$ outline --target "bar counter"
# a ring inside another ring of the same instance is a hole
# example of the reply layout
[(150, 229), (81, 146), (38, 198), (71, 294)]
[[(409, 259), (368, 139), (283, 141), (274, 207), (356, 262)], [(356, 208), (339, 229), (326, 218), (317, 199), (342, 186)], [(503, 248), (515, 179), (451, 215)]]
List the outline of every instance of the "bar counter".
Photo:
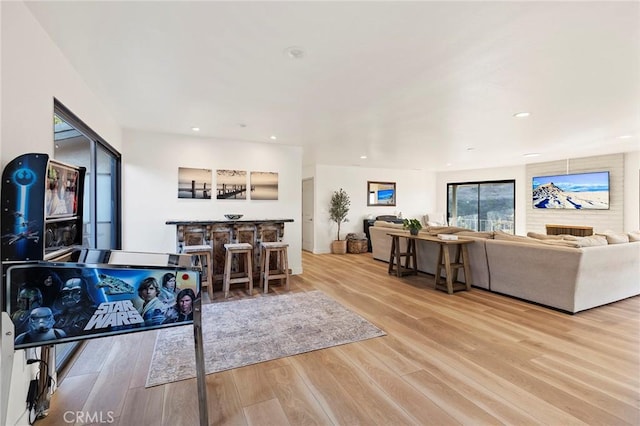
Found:
[[(291, 219), (238, 219), (236, 220), (167, 220), (166, 225), (176, 225), (176, 245), (177, 253), (182, 253), (185, 246), (206, 244), (212, 247), (213, 278), (216, 283), (221, 282), (224, 274), (225, 253), (224, 244), (231, 243), (250, 243), (253, 247), (253, 271), (255, 280), (259, 278), (260, 252), (259, 247), (261, 242), (271, 242), (282, 241), (284, 234), (284, 224), (295, 220)], [(234, 264), (231, 271), (236, 272), (244, 268), (244, 264)]]

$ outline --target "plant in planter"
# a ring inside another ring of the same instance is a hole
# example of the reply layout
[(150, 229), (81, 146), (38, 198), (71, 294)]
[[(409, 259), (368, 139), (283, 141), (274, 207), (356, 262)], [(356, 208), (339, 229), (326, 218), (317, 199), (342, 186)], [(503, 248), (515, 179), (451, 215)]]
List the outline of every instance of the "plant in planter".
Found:
[(418, 219), (404, 219), (403, 222), (403, 226), (404, 228), (409, 230), (411, 235), (417, 235), (420, 229), (422, 229), (422, 225)]
[(350, 199), (347, 193), (341, 188), (337, 191), (334, 191), (330, 202), (329, 215), (330, 219), (337, 224), (337, 240), (333, 241), (331, 247), (332, 253), (342, 254), (346, 253), (347, 244), (346, 240), (340, 240), (340, 232), (341, 224), (348, 221), (347, 216), (350, 205)]

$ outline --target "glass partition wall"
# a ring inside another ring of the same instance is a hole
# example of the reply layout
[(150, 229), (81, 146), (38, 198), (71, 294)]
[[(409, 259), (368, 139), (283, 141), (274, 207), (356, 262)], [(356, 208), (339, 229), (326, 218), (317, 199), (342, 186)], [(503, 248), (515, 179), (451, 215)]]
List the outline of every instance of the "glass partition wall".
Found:
[(498, 181), (455, 183), (447, 183), (447, 216), (449, 225), (467, 228), (477, 231), (492, 231), (499, 230), (510, 233), (514, 233), (515, 227), (515, 179), (505, 181)]

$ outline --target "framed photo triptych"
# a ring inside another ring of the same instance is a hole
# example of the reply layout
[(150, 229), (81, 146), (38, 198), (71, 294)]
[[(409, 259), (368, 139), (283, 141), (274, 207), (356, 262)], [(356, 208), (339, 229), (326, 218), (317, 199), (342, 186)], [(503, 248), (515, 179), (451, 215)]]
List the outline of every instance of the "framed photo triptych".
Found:
[[(278, 172), (271, 172), (251, 171), (248, 177), (246, 171), (242, 170), (216, 169), (215, 198), (221, 200), (278, 200)], [(212, 181), (212, 169), (202, 169), (179, 167), (178, 174), (178, 198), (203, 199), (211, 199), (214, 188)]]

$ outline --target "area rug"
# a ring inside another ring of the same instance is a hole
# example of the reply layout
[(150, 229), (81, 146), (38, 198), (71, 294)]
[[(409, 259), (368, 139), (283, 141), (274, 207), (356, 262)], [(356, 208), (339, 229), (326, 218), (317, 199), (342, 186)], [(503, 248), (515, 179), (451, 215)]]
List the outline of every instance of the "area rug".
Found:
[[(282, 295), (261, 297), (203, 305), (202, 321), (204, 357), (206, 374), (217, 372), (302, 353), (386, 335), (383, 331), (320, 291), (312, 291)], [(164, 329), (159, 331), (149, 368), (146, 387), (150, 387), (195, 377), (195, 355), (192, 325)]]

